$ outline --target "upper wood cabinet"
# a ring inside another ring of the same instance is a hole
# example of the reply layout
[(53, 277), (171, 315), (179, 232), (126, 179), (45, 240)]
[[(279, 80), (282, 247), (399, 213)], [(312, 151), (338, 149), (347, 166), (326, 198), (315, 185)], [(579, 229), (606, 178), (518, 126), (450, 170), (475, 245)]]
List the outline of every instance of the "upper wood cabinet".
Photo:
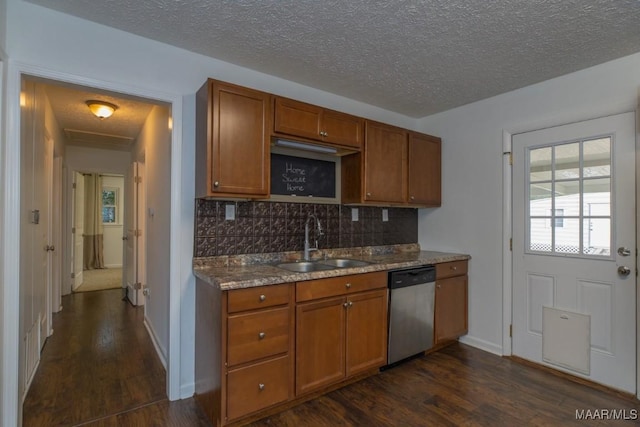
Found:
[(363, 135), (364, 119), (328, 109), (281, 97), (274, 97), (274, 133), (293, 136), (299, 138), (322, 142), (323, 143), (360, 149), (362, 145)]
[(271, 96), (266, 93), (209, 79), (198, 92), (196, 98), (196, 197), (218, 196), (223, 197), (265, 198), (269, 196), (270, 162), (269, 150), (271, 127), (270, 102)]
[(366, 121), (365, 128), (365, 143), (363, 152), (342, 157), (342, 201), (347, 204), (386, 204), (398, 206), (427, 207), (441, 206), (441, 139), (435, 137), (376, 122)]
[(410, 132), (408, 146), (408, 204), (432, 207), (441, 206), (441, 139), (433, 136)]
[(366, 121), (365, 128), (365, 143), (363, 152), (343, 157), (342, 162), (342, 193), (343, 203), (398, 204), (405, 204), (407, 199), (407, 134), (408, 130), (384, 124), (370, 121)]

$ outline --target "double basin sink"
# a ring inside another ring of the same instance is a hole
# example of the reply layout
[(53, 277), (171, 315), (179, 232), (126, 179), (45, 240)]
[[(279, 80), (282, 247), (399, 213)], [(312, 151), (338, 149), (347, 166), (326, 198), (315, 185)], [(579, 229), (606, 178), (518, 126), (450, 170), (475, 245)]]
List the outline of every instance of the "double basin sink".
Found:
[(290, 271), (304, 273), (309, 272), (330, 270), (338, 268), (343, 268), (360, 267), (372, 264), (365, 261), (342, 258), (333, 258), (331, 259), (312, 261), (302, 261), (281, 263), (276, 265), (276, 267)]

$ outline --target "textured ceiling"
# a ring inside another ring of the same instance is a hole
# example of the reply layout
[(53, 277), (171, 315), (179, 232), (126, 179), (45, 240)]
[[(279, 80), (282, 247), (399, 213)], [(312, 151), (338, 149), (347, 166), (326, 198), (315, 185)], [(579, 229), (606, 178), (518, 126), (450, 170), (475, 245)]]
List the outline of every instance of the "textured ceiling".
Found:
[[(52, 84), (44, 84), (45, 90), (48, 97), (58, 125), (67, 138), (67, 144), (74, 145), (82, 145), (86, 147), (128, 150), (139, 134), (154, 104), (147, 103), (110, 93), (93, 91), (89, 89)], [(86, 104), (86, 100), (97, 100), (106, 101), (119, 106), (111, 117), (102, 120), (93, 115)]]
[(542, 81), (640, 51), (640, 2), (636, 0), (433, 0), (413, 1), (373, 0), (228, 0), (113, 0), (98, 2), (91, 0), (28, 0), (34, 3), (239, 65), (414, 117), (421, 117)]

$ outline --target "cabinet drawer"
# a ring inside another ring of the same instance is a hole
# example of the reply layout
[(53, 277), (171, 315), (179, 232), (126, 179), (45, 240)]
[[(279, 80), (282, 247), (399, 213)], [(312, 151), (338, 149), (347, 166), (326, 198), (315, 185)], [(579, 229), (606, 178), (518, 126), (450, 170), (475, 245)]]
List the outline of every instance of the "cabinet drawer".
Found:
[(278, 308), (229, 316), (227, 325), (228, 331), (228, 350), (227, 364), (231, 366), (274, 355), (287, 352), (289, 348), (289, 327), (290, 311), (288, 307)]
[(436, 280), (441, 279), (449, 277), (458, 276), (467, 274), (467, 270), (468, 262), (466, 259), (461, 261), (456, 261), (436, 264)]
[(279, 305), (287, 304), (289, 300), (291, 285), (287, 284), (281, 284), (283, 285), (264, 286), (244, 289), (240, 289), (228, 291), (228, 313), (268, 307)]
[(296, 302), (300, 302), (322, 298), (349, 294), (357, 292), (387, 287), (387, 271), (376, 272), (313, 280), (296, 283)]
[(227, 382), (227, 418), (231, 420), (287, 400), (289, 396), (290, 370), (290, 360), (288, 355), (283, 357), (234, 370), (228, 371)]

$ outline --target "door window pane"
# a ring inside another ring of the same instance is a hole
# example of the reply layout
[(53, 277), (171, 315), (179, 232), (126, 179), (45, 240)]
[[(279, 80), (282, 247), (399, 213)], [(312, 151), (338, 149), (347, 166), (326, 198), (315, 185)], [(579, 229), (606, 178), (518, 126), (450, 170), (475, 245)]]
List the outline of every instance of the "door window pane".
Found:
[(611, 256), (611, 205), (613, 184), (611, 178), (611, 157), (612, 141), (611, 136), (530, 149), (528, 177), (529, 202), (527, 208), (529, 251), (563, 255), (587, 256)]
[(576, 218), (563, 218), (563, 226), (554, 228), (555, 234), (555, 243), (554, 248), (556, 253), (571, 254), (580, 254), (580, 227), (579, 229), (580, 221)]
[(563, 179), (574, 179), (580, 177), (580, 155), (579, 151), (580, 147), (580, 143), (573, 143), (569, 144), (565, 144), (554, 146), (554, 154), (555, 162), (554, 179), (558, 180)]
[(529, 247), (531, 251), (546, 252), (551, 252), (552, 246), (552, 227), (549, 226), (551, 218), (530, 218), (530, 226)]
[(529, 154), (530, 163), (529, 168), (530, 178), (530, 182), (545, 181), (551, 180), (552, 176), (551, 174), (552, 168), (552, 147), (547, 147), (543, 148), (532, 149)]
[(561, 209), (564, 211), (564, 215), (569, 216), (580, 216), (580, 181), (563, 181), (555, 183), (555, 209)]
[(611, 211), (610, 208), (611, 197), (610, 184), (610, 178), (599, 179), (585, 180), (584, 183), (583, 208), (585, 216), (610, 216)]
[(544, 216), (549, 215), (552, 208), (551, 188), (553, 184), (549, 183), (541, 183), (537, 184), (531, 184), (529, 193), (530, 201), (530, 216)]
[(583, 164), (584, 162), (583, 177), (591, 177), (610, 176), (611, 170), (611, 137), (585, 141), (583, 145), (584, 155)]
[(610, 246), (611, 236), (611, 223), (609, 218), (584, 218), (583, 223), (583, 237), (584, 245), (583, 254), (593, 255), (610, 256), (611, 254)]

